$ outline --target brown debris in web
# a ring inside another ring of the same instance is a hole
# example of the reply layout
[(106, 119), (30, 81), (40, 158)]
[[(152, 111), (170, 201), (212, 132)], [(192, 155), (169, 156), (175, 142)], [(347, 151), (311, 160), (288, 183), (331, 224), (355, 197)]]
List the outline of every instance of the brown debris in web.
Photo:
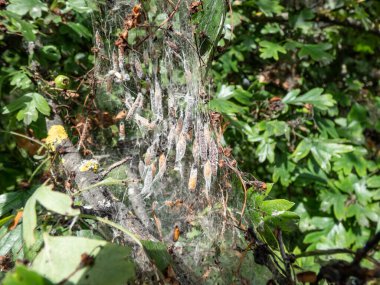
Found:
[(130, 30), (136, 27), (138, 23), (140, 23), (142, 18), (141, 9), (141, 4), (139, 4), (134, 6), (131, 12), (131, 13), (126, 16), (124, 21), (123, 30), (119, 35), (119, 36), (115, 42), (115, 46), (116, 46), (120, 48), (125, 48), (128, 44), (128, 34)]

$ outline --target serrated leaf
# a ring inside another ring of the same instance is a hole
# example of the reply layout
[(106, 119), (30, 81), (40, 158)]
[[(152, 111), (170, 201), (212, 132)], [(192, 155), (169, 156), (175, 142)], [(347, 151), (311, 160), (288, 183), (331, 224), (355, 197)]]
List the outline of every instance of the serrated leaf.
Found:
[[(342, 170), (345, 175), (349, 175), (352, 171), (353, 167), (361, 178), (362, 177), (366, 176), (367, 172), (367, 162), (362, 153), (358, 151), (354, 151), (354, 152), (344, 154), (340, 157), (339, 157), (335, 160), (333, 169), (334, 171), (338, 171)], [(380, 183), (379, 186), (380, 188)]]
[(259, 52), (260, 50), (260, 57), (264, 59), (271, 58), (275, 58), (273, 59), (277, 60), (279, 59), (279, 55), (277, 54), (281, 53), (286, 54), (286, 49), (282, 46), (279, 44), (273, 42), (265, 41), (260, 41), (259, 43), (260, 47)]
[(328, 43), (321, 43), (317, 44), (303, 44), (298, 54), (299, 58), (306, 57), (310, 56), (313, 60), (318, 61), (330, 62), (334, 57), (330, 53), (326, 52), (327, 50), (331, 49), (332, 45)]
[(21, 19), (20, 15), (18, 15), (10, 11), (1, 11), (0, 9), (0, 15), (6, 17), (10, 19), (13, 25), (13, 27), (23, 35), (26, 41), (35, 41), (36, 37), (33, 31), (35, 27), (35, 26), (27, 21)]
[(327, 140), (326, 141), (322, 140), (314, 140), (311, 149), (314, 158), (322, 169), (328, 172), (330, 171), (331, 167), (330, 162), (331, 158), (336, 156), (339, 157), (339, 154), (350, 152), (354, 150), (353, 146), (336, 143), (331, 142)]
[(10, 83), (11, 85), (21, 89), (28, 89), (33, 84), (29, 77), (28, 76), (24, 71), (18, 71), (13, 75), (11, 80)]
[(380, 188), (380, 176), (373, 176), (367, 179), (367, 186), (370, 188)]
[(36, 105), (34, 101), (29, 101), (31, 102), (27, 102), (25, 108), (19, 111), (16, 117), (20, 122), (22, 119), (25, 125), (29, 125), (33, 122), (37, 121), (38, 117), (38, 112), (36, 108)]
[(274, 161), (274, 151), (276, 144), (275, 142), (262, 140), (258, 146), (256, 150), (256, 152), (259, 158), (259, 162), (263, 162), (268, 159), (269, 162), (273, 163)]
[(322, 110), (326, 110), (332, 107), (336, 104), (336, 102), (330, 94), (322, 94), (324, 90), (321, 88), (314, 88), (309, 91), (303, 95), (299, 96), (298, 97), (299, 91), (300, 90), (294, 90), (290, 92), (283, 98), (282, 102), (286, 104), (297, 105), (311, 104), (316, 108)]
[(47, 116), (51, 115), (50, 114), (50, 108), (48, 104), (48, 103), (43, 96), (38, 93), (30, 93), (35, 103), (35, 105), (38, 111), (44, 115)]
[(294, 152), (293, 151), (292, 157), (295, 162), (297, 162), (302, 159), (308, 155), (311, 149), (312, 145), (311, 141), (308, 139), (303, 139), (298, 145)]
[(32, 97), (28, 94), (27, 94), (23, 96), (15, 100), (15, 101), (4, 107), (3, 106), (2, 114), (8, 114), (24, 108), (26, 107), (26, 104), (32, 100)]

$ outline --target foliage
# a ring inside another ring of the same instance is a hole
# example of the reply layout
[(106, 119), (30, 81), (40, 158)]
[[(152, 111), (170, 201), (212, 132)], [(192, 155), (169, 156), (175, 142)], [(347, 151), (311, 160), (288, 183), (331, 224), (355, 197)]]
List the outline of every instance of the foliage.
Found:
[[(215, 85), (215, 95), (209, 102), (209, 109), (223, 114), (227, 129), (224, 135), (227, 143), (233, 147), (233, 154), (247, 177), (255, 177), (251, 185), (233, 182), (234, 191), (240, 193), (248, 220), (277, 255), (282, 250), (276, 233), (285, 232), (287, 251), (297, 253), (319, 249), (344, 248), (355, 250), (362, 247), (369, 237), (380, 230), (379, 117), (380, 99), (375, 95), (380, 91), (379, 58), (372, 56), (379, 52), (380, 34), (378, 28), (379, 2), (347, 0), (313, 4), (272, 0), (231, 1), (231, 11), (227, 13), (227, 25), (220, 31), (218, 21), (205, 25), (211, 5), (217, 5), (215, 18), (221, 18), (225, 14), (223, 1), (205, 1), (202, 12), (192, 15), (195, 37), (199, 43), (200, 57), (207, 61), (221, 32), (223, 36), (218, 45), (211, 72)], [(135, 243), (143, 248), (158, 270), (165, 272), (173, 262), (164, 243), (141, 241), (126, 229), (104, 218), (81, 214), (71, 195), (60, 193), (63, 181), (49, 173), (49, 168), (59, 163), (48, 145), (45, 118), (58, 109), (68, 126), (70, 139), (80, 147), (85, 123), (83, 113), (89, 113), (110, 138), (116, 131), (115, 118), (107, 118), (107, 106), (121, 103), (112, 93), (107, 100), (97, 99), (100, 107), (96, 107), (93, 88), (94, 80), (90, 75), (93, 65), (91, 15), (98, 13), (94, 2), (83, 0), (24, 1), (12, 0), (0, 9), (0, 104), (2, 116), (0, 123), (0, 257), (12, 257), (12, 262), (23, 259), (30, 261), (30, 267), (17, 263), (4, 279), (3, 284), (48, 284), (65, 281), (77, 284), (122, 284), (135, 280), (135, 267), (130, 247), (107, 242), (109, 230), (98, 226), (103, 223), (130, 236)], [(316, 271), (328, 257), (297, 258), (297, 266)], [(96, 186), (124, 185), (125, 181), (109, 177), (81, 191), (88, 191)], [(146, 35), (136, 28), (130, 33), (129, 42)], [(118, 141), (103, 139), (99, 144), (115, 146)], [(339, 254), (340, 259), (351, 261), (351, 255)], [(47, 179), (60, 186), (53, 190)], [(372, 256), (378, 259), (380, 255), (377, 251)]]
[[(350, 248), (354, 250), (362, 246), (368, 238), (380, 230), (379, 187), (379, 164), (380, 101), (376, 95), (379, 91), (379, 58), (370, 56), (379, 52), (380, 34), (377, 28), (380, 6), (377, 1), (331, 1), (327, 3), (271, 1), (233, 1), (232, 11), (227, 20), (229, 25), (224, 32), (224, 39), (218, 44), (223, 51), (213, 65), (213, 77), (218, 86), (217, 96), (210, 103), (211, 108), (224, 114), (230, 124), (226, 134), (227, 141), (233, 146), (233, 152), (245, 172), (251, 173), (260, 180), (273, 182), (272, 197), (286, 197), (297, 205), (295, 212), (300, 216), (299, 228), (304, 238), (287, 244), (296, 251), (335, 248)], [(305, 268), (316, 269), (321, 258), (308, 257), (297, 261)], [(257, 220), (257, 197), (253, 197), (248, 209)], [(346, 255), (339, 255), (340, 258), (351, 259)]]
[[(62, 80), (66, 78), (74, 80), (72, 93), (79, 91), (84, 97), (88, 91), (88, 87), (78, 85), (86, 72), (90, 69), (93, 63), (93, 56), (90, 52), (92, 41), (92, 36), (89, 28), (91, 21), (90, 17), (96, 6), (90, 1), (55, 1), (43, 2), (38, 0), (28, 1), (11, 0), (8, 5), (0, 10), (1, 25), (0, 23), (0, 107), (3, 118), (0, 122), (1, 131), (7, 131), (0, 136), (0, 192), (11, 191), (24, 187), (28, 187), (31, 181), (28, 181), (34, 169), (41, 161), (33, 161), (31, 157), (41, 155), (38, 144), (20, 136), (10, 135), (8, 131), (14, 131), (39, 140), (46, 137), (46, 127), (43, 116), (49, 116), (51, 111), (46, 99), (53, 100), (58, 104), (65, 104), (69, 92), (62, 89)], [(74, 111), (79, 105), (73, 105)]]

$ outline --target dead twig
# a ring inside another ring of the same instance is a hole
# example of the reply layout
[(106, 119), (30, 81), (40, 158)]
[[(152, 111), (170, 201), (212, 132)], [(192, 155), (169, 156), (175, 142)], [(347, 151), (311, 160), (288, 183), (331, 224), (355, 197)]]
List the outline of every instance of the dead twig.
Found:
[(114, 169), (120, 166), (130, 160), (131, 158), (132, 157), (128, 156), (123, 159), (119, 161), (114, 163), (108, 167), (108, 169), (100, 173), (100, 176), (102, 180), (105, 176), (106, 176)]

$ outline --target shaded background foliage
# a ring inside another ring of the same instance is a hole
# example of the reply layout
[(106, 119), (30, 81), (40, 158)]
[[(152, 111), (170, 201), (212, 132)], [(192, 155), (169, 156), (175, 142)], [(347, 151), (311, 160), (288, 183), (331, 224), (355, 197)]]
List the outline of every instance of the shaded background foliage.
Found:
[[(286, 212), (293, 204), (284, 201), (283, 210), (276, 208), (282, 219), (265, 221), (288, 232), (285, 242), (289, 250), (296, 254), (317, 249), (344, 248), (355, 250), (363, 246), (369, 237), (380, 230), (379, 217), (380, 182), (379, 169), (380, 157), (379, 84), (380, 80), (379, 59), (380, 33), (379, 27), (380, 3), (376, 1), (294, 1), (260, 0), (256, 1), (232, 1), (221, 40), (218, 45), (211, 71), (216, 93), (209, 105), (211, 109), (222, 113), (228, 125), (225, 136), (242, 171), (265, 183), (274, 183), (270, 198), (285, 198), (295, 203), (296, 213), (300, 216), (299, 229), (286, 222), (298, 217)], [(2, 112), (0, 144), (0, 192), (8, 198), (0, 201), (1, 242), (12, 248), (13, 259), (23, 258), (20, 225), (10, 232), (2, 225), (8, 225), (33, 191), (50, 175), (47, 169), (39, 166), (46, 158), (36, 142), (8, 133), (14, 131), (36, 139), (46, 138), (46, 126), (43, 118), (52, 112), (45, 99), (54, 100), (60, 107), (73, 142), (79, 142), (84, 123), (83, 113), (90, 114), (106, 125), (99, 124), (93, 127), (109, 128), (109, 137), (96, 142), (117, 145), (115, 120), (96, 108), (92, 99), (92, 81), (88, 73), (93, 65), (91, 17), (96, 8), (91, 2), (82, 0), (32, 1), (13, 0), (8, 3), (2, 2), (0, 30), (0, 104)], [(262, 197), (252, 187), (249, 193), (247, 209), (254, 225), (260, 225), (264, 219), (259, 210), (270, 211), (270, 204), (263, 204)], [(331, 257), (311, 257), (297, 259), (297, 266), (315, 271)], [(52, 217), (45, 221), (45, 227), (57, 233), (67, 233), (67, 227), (55, 222)], [(352, 256), (339, 253), (338, 258), (350, 261)], [(78, 234), (94, 238), (86, 228)], [(372, 257), (380, 259), (377, 251)], [(90, 150), (92, 141), (87, 142)]]
[[(225, 136), (243, 170), (255, 174), (258, 179), (275, 182), (271, 195), (284, 197), (296, 203), (296, 211), (301, 217), (299, 230), (304, 238), (300, 239), (296, 231), (288, 241), (289, 246), (295, 248), (295, 252), (336, 247), (357, 249), (372, 235), (379, 230), (379, 130), (379, 60), (378, 56), (380, 39), (378, 26), (380, 7), (377, 1), (235, 1), (220, 48), (223, 52), (216, 57), (213, 67), (213, 79), (218, 88), (216, 96), (211, 102), (211, 107), (221, 112), (230, 119), (230, 125)], [(315, 258), (302, 259), (302, 266), (316, 267)], [(255, 221), (256, 212), (252, 208), (252, 216)], [(342, 255), (343, 259), (350, 258)]]

